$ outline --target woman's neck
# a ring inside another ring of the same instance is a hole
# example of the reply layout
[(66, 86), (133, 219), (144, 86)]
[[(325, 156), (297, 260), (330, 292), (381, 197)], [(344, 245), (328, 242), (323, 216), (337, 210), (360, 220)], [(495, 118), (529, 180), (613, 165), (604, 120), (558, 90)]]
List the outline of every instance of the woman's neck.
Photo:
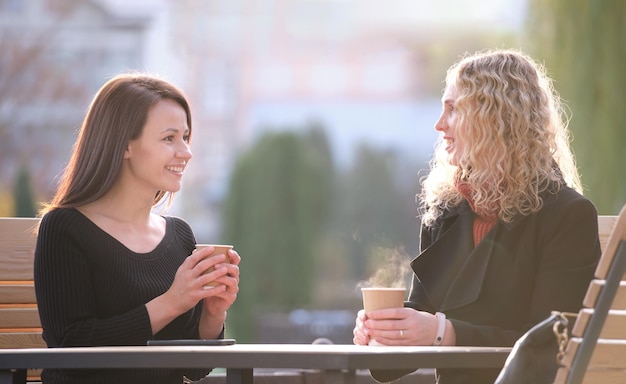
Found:
[(121, 189), (115, 186), (104, 196), (96, 201), (80, 207), (80, 210), (87, 213), (104, 217), (122, 223), (145, 223), (152, 211), (154, 196), (150, 197), (132, 193)]

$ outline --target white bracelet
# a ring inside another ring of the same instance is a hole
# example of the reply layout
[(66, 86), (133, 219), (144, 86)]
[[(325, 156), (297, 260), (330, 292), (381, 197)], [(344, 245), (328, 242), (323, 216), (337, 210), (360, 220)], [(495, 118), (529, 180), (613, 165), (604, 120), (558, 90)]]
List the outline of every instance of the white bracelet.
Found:
[(444, 338), (445, 332), (446, 320), (446, 316), (444, 313), (440, 312), (436, 312), (435, 315), (437, 319), (438, 323), (436, 335), (432, 345), (435, 346), (440, 346)]

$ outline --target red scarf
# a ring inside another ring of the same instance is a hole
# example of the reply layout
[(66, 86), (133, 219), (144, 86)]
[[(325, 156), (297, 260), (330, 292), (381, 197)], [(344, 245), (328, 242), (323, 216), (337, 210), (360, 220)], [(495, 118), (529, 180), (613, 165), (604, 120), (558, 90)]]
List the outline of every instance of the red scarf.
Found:
[(493, 215), (489, 216), (483, 216), (476, 214), (471, 187), (467, 183), (457, 180), (456, 187), (459, 192), (468, 202), (475, 215), (473, 226), (473, 232), (474, 246), (476, 247), (479, 243), (493, 227), (498, 222), (497, 216)]

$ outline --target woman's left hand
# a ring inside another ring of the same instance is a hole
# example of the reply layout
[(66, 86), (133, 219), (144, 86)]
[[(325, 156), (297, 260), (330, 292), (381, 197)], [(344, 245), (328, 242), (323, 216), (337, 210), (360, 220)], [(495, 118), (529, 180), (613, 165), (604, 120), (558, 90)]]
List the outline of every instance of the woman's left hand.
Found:
[(358, 314), (354, 331), (354, 344), (367, 344), (371, 340), (375, 340), (379, 343), (385, 345), (432, 345), (436, 335), (437, 327), (437, 320), (435, 316), (427, 312), (417, 311), (411, 308), (392, 308), (372, 311), (366, 316), (362, 310)]
[(209, 295), (203, 299), (204, 310), (210, 315), (217, 315), (225, 312), (235, 301), (239, 290), (239, 265), (241, 258), (235, 250), (228, 250), (228, 256), (231, 262), (226, 262), (215, 265), (216, 270), (221, 267), (227, 268), (227, 273), (214, 281), (219, 285), (208, 290), (215, 290), (216, 295)]

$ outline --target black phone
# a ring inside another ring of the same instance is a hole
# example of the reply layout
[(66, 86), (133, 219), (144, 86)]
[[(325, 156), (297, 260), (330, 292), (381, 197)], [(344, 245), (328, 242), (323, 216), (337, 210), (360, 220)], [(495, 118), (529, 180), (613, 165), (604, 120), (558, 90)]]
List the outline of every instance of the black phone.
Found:
[(196, 345), (212, 346), (231, 345), (235, 344), (235, 339), (158, 339), (154, 340), (148, 340), (147, 343), (148, 346), (192, 346)]

